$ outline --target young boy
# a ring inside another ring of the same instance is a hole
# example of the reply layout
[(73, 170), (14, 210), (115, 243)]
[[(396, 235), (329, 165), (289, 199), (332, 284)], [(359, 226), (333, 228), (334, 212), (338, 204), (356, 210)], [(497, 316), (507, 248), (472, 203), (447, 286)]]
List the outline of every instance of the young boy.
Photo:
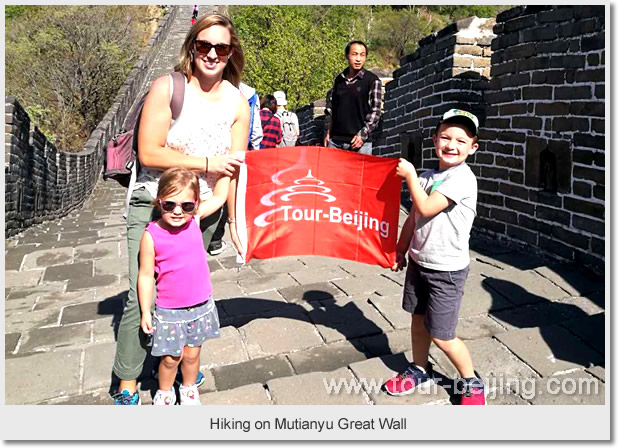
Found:
[(436, 154), (439, 161), (439, 170), (430, 170), (417, 177), (414, 165), (401, 158), (396, 173), (406, 179), (410, 191), (413, 208), (404, 225), (397, 245), (396, 264), (391, 268), (396, 271), (403, 269), (406, 264), (405, 253), (410, 257), (406, 274), (402, 307), (412, 314), (412, 341), (413, 363), (403, 372), (387, 381), (384, 386), (387, 393), (396, 396), (410, 394), (418, 387), (425, 387), (433, 383), (432, 366), (428, 359), (430, 345), (433, 341), (445, 354), (458, 371), (461, 378), (458, 382), (462, 386), (461, 405), (485, 404), (484, 384), (475, 374), (469, 352), (462, 340), (456, 337), (455, 331), (466, 278), (469, 270), (469, 237), (473, 221), (476, 214), (477, 184), (476, 177), (465, 162), (466, 158), (477, 150), (477, 144), (479, 122), (475, 115), (459, 109), (452, 109), (445, 113), (435, 130), (433, 138)]

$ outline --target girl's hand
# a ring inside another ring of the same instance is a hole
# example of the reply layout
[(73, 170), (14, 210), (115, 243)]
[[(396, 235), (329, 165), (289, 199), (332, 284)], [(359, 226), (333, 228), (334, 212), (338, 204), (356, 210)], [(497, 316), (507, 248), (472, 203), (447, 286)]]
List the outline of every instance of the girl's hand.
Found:
[(396, 252), (396, 259), (395, 263), (391, 268), (392, 271), (397, 272), (403, 269), (407, 264), (406, 259), (404, 254), (400, 252)]
[(141, 321), (140, 325), (142, 330), (145, 334), (149, 335), (153, 333), (152, 318), (150, 312), (145, 312), (147, 313), (142, 313)]
[(409, 175), (415, 175), (416, 173), (415, 167), (408, 161), (400, 157), (396, 172), (400, 177), (405, 178)]
[(211, 208), (209, 205), (207, 199), (206, 201), (202, 200), (199, 204), (197, 211), (197, 213), (198, 221), (208, 216), (213, 213), (212, 212)]

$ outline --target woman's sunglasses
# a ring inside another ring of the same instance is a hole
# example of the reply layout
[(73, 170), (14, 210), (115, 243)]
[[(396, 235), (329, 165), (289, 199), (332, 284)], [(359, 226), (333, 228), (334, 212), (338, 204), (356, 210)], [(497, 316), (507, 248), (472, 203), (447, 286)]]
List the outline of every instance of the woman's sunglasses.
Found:
[(219, 57), (223, 57), (228, 56), (231, 50), (231, 44), (213, 44), (207, 41), (201, 40), (195, 40), (195, 48), (198, 53), (205, 55), (209, 54), (212, 48), (214, 48), (216, 53)]
[(162, 210), (166, 212), (173, 212), (176, 208), (179, 205), (184, 213), (190, 213), (194, 212), (197, 206), (197, 202), (186, 202), (178, 203), (174, 201), (166, 200), (159, 200), (159, 203)]

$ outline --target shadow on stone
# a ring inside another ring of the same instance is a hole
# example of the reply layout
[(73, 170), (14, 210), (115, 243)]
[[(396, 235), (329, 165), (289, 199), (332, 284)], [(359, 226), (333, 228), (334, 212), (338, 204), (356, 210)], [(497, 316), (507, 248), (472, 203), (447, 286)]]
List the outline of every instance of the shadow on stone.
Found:
[(113, 315), (112, 324), (114, 335), (114, 340), (117, 340), (118, 328), (121, 320), (128, 291), (125, 291), (114, 296), (107, 298), (100, 302), (98, 302), (97, 309), (98, 315)]
[[(346, 340), (360, 353), (367, 357), (372, 357), (393, 354), (383, 329), (374, 323), (353, 300), (343, 304), (338, 303), (333, 295), (324, 291), (306, 290), (301, 299), (294, 303), (257, 297), (237, 297), (216, 301), (222, 327), (228, 326), (241, 327), (256, 319), (285, 318), (311, 323), (325, 330), (330, 329), (336, 332), (328, 337), (334, 342)], [(158, 387), (158, 382), (153, 376), (158, 364), (159, 359), (150, 355), (150, 346), (141, 374), (138, 378), (140, 391), (148, 390), (153, 397)], [(98, 314), (113, 315), (114, 335), (117, 340), (118, 327), (123, 311), (123, 307), (126, 291), (99, 303)], [(401, 364), (396, 357), (388, 357), (388, 368), (397, 371), (401, 370)], [(120, 379), (111, 373), (110, 395), (117, 392)], [(372, 347), (366, 347), (361, 341), (362, 337), (372, 336)], [(147, 348), (147, 340), (140, 330), (140, 343)], [(344, 367), (335, 364), (335, 368)], [(342, 338), (337, 337), (337, 332)], [(343, 358), (342, 363), (347, 362)]]
[[(605, 353), (604, 340), (605, 331), (604, 318), (604, 313), (589, 314), (581, 308), (575, 305), (558, 301), (552, 301), (528, 291), (518, 284), (503, 279), (491, 278), (491, 285), (484, 279), (482, 285), (493, 297), (502, 296), (498, 291), (507, 291), (510, 296), (533, 295), (535, 303), (528, 305), (497, 311), (489, 311), (496, 320), (503, 322), (507, 326), (512, 326), (518, 329), (527, 329), (538, 331), (543, 342), (548, 346), (556, 360), (560, 360), (585, 367), (590, 367), (594, 365), (604, 365), (603, 358)], [(515, 351), (519, 348), (532, 351), (533, 341), (519, 341), (508, 336), (515, 333), (510, 330), (498, 339), (513, 341), (514, 347), (508, 347)], [(526, 337), (535, 337), (532, 333)], [(532, 366), (539, 370), (538, 366)]]
[(500, 267), (507, 266), (522, 270), (534, 269), (548, 264), (547, 260), (529, 253), (524, 253), (511, 248), (506, 247), (505, 245), (478, 235), (473, 235), (470, 240), (470, 249), (474, 251), (480, 256), (475, 259), (481, 262)]
[[(310, 322), (319, 327), (331, 329), (343, 336), (343, 340), (350, 342), (359, 352), (371, 357), (392, 354), (387, 337), (382, 329), (364, 314), (363, 310), (352, 300), (342, 305), (338, 304), (333, 295), (324, 291), (308, 290), (303, 293), (302, 299), (295, 303), (284, 302), (253, 297), (239, 297), (227, 299), (223, 302), (234, 301), (234, 310), (262, 310), (256, 314), (240, 314), (222, 319), (221, 327), (230, 325), (238, 328), (257, 318), (274, 318), (279, 317)], [(371, 350), (364, 346), (360, 338), (373, 335)], [(230, 308), (223, 304), (224, 309)], [(334, 342), (338, 339), (329, 342)]]

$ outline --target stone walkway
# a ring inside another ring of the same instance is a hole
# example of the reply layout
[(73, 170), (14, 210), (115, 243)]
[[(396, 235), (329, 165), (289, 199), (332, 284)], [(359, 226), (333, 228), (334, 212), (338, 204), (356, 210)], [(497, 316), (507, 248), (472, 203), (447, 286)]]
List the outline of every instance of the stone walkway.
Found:
[[(200, 366), (207, 379), (200, 392), (203, 404), (456, 404), (451, 385), (456, 371), (441, 352), (432, 347), (430, 356), (443, 386), (397, 398), (387, 396), (376, 387), (411, 360), (410, 317), (400, 307), (404, 274), (352, 262), (320, 257), (297, 257), (253, 261), (238, 271), (232, 248), (209, 260), (222, 327), (220, 338), (204, 344)], [(32, 228), (5, 242), (5, 378), (7, 404), (109, 404), (116, 331), (127, 290), (127, 257), (123, 211), (125, 190), (111, 182), (100, 182), (83, 208), (60, 220)], [(472, 261), (458, 327), (458, 335), (467, 342), (476, 368), (488, 384), (489, 404), (603, 404), (605, 393), (605, 296), (604, 281), (570, 264), (558, 264), (500, 246), (491, 240), (472, 239)], [(170, 34), (150, 79), (171, 70), (187, 28), (192, 7), (186, 5), (178, 15), (178, 28)], [(149, 403), (156, 387), (147, 364), (140, 389), (143, 401)], [(592, 384), (592, 390), (571, 389), (573, 384)], [(564, 383), (562, 393), (551, 393)]]

